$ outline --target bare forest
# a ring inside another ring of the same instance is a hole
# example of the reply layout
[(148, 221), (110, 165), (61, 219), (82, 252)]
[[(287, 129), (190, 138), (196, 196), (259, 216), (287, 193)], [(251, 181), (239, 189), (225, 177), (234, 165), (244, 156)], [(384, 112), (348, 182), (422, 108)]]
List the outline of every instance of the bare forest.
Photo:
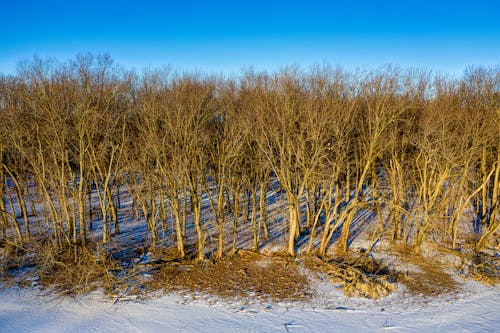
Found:
[[(140, 74), (122, 69), (107, 55), (80, 55), (68, 62), (34, 59), (20, 64), (17, 75), (0, 77), (0, 237), (1, 256), (0, 277), (4, 280), (14, 279), (21, 268), (37, 276), (40, 284), (78, 286), (82, 290), (99, 280), (110, 290), (134, 277), (134, 265), (148, 253), (157, 285), (169, 283), (188, 266), (194, 272), (209, 264), (230, 275), (228, 260), (239, 255), (239, 265), (247, 265), (248, 258), (276, 255), (284, 263), (296, 264), (298, 260), (344, 280), (361, 259), (366, 263), (359, 279), (371, 277), (367, 266), (383, 264), (366, 259), (378, 246), (403, 251), (408, 258), (420, 257), (428, 248), (477, 259), (475, 268), (498, 279), (498, 266), (486, 264), (500, 248), (500, 68), (469, 67), (460, 78), (389, 66), (373, 70), (350, 71), (325, 65), (306, 70), (290, 67), (274, 73), (249, 70), (236, 77), (153, 69)], [(284, 273), (301, 290), (300, 271), (293, 273), (289, 270)], [(365, 240), (362, 250), (351, 247), (357, 238)], [(248, 277), (248, 283), (258, 282), (260, 276)]]

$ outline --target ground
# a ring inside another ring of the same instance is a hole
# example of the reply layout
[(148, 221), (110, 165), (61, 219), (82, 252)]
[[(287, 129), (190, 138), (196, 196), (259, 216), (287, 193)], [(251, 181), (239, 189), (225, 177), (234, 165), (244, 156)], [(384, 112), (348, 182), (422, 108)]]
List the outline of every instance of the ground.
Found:
[(385, 298), (374, 301), (356, 298), (345, 298), (340, 290), (325, 290), (325, 297), (311, 302), (251, 302), (222, 300), (212, 296), (200, 294), (188, 299), (180, 294), (171, 294), (140, 301), (115, 301), (106, 297), (98, 291), (85, 295), (60, 297), (37, 289), (10, 289), (0, 292), (0, 325), (2, 332), (157, 332), (363, 332), (373, 332), (389, 330), (395, 332), (500, 332), (500, 288), (489, 287), (473, 282), (467, 282), (467, 288), (455, 294), (429, 298), (407, 295), (402, 292), (396, 292)]

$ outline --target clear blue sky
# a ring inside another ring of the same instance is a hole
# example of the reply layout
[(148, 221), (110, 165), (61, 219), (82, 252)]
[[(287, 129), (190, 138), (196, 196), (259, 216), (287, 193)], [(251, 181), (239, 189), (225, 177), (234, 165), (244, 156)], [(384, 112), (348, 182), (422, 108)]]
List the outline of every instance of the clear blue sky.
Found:
[(440, 72), (459, 73), (469, 64), (492, 66), (500, 64), (500, 1), (348, 1), (228, 1), (109, 1), (101, 0), (71, 1), (46, 1), (0, 0), (0, 73), (14, 74), (16, 65), (21, 59), (31, 58), (35, 53), (42, 57), (71, 58), (78, 52), (108, 53), (124, 67), (140, 69), (149, 65), (154, 67), (169, 64), (180, 70), (200, 69), (211, 72), (238, 73), (241, 68), (253, 65), (257, 69), (275, 69), (285, 65), (298, 64), (305, 68), (312, 64), (325, 62), (350, 68), (361, 66), (374, 67), (387, 63), (428, 68)]

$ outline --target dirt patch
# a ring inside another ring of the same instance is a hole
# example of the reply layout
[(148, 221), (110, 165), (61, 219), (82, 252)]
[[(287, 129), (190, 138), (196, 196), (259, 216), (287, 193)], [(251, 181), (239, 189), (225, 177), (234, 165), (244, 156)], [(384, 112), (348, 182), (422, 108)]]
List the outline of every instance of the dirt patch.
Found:
[(164, 264), (155, 271), (152, 279), (145, 284), (150, 289), (162, 289), (166, 291), (177, 291), (204, 292), (224, 298), (250, 298), (295, 301), (308, 299), (311, 295), (309, 283), (307, 276), (300, 272), (297, 262), (291, 258), (271, 256), (264, 256), (248, 253), (239, 253), (241, 254), (215, 261), (207, 261), (199, 263), (187, 262)]

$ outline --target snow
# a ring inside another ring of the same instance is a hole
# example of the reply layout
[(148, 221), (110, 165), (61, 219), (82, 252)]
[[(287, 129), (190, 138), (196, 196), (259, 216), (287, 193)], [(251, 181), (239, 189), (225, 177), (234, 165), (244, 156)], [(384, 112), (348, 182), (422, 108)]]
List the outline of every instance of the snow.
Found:
[(0, 293), (0, 332), (206, 332), (380, 332), (388, 330), (394, 332), (500, 332), (500, 288), (484, 286), (470, 282), (466, 290), (452, 296), (429, 299), (407, 296), (403, 293), (397, 293), (378, 301), (334, 297), (329, 307), (314, 301), (306, 303), (253, 303), (222, 301), (209, 297), (192, 299), (172, 294), (153, 298), (146, 301), (114, 301), (97, 292), (88, 295), (72, 297), (55, 296), (35, 289), (6, 289)]

